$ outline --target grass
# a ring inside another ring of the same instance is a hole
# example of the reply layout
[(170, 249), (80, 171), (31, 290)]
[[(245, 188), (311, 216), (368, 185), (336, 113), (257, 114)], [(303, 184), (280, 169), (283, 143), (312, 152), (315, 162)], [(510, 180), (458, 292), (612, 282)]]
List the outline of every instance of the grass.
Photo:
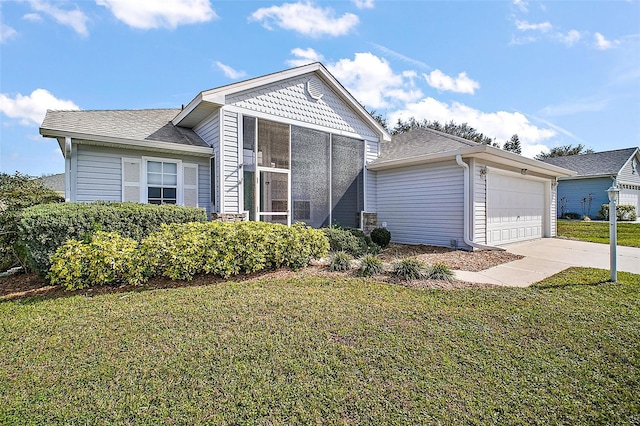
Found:
[[(609, 244), (609, 222), (590, 222), (574, 221), (558, 220), (557, 227), (557, 232), (558, 236), (584, 241)], [(640, 223), (617, 222), (617, 241), (618, 245), (634, 247), (640, 247)]]
[(355, 278), (336, 279), (304, 278), (280, 281), (228, 282), (207, 286), (45, 299), (35, 298), (0, 302), (0, 424), (536, 424), (637, 424), (640, 420), (640, 275), (619, 273), (619, 283), (606, 283), (607, 271), (574, 268), (527, 289), (484, 289), (445, 291), (422, 291)]

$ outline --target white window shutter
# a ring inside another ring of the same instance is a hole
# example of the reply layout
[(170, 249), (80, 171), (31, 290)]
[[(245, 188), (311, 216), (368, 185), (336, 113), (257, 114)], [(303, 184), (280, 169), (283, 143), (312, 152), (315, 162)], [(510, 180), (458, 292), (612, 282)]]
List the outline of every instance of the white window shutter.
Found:
[(198, 165), (196, 164), (183, 163), (183, 205), (187, 206), (198, 207)]
[(122, 201), (141, 202), (142, 197), (141, 196), (142, 168), (141, 159), (127, 158), (122, 158)]

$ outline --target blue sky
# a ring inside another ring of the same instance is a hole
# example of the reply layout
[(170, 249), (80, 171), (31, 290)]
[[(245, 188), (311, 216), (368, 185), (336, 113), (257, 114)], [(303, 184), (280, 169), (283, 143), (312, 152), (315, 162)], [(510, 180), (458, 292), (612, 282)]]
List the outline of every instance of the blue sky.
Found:
[(40, 137), (37, 131), (47, 109), (120, 109), (179, 108), (203, 90), (315, 61), (321, 61), (367, 109), (383, 113), (393, 124), (399, 117), (468, 123), (501, 144), (516, 132), (523, 143), (523, 154), (531, 157), (554, 146), (581, 143), (597, 151), (640, 146), (640, 1), (382, 1), (378, 0), (278, 2), (274, 1), (144, 0), (0, 1), (0, 171), (37, 175), (63, 172), (64, 161), (55, 140)]

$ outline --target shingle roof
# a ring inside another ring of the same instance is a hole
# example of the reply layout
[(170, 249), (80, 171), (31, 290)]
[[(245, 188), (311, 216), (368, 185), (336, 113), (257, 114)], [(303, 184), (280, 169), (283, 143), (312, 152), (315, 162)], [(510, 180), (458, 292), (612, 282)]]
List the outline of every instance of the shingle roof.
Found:
[(56, 174), (47, 176), (43, 176), (39, 178), (44, 186), (57, 192), (65, 192), (65, 173)]
[(624, 149), (588, 154), (583, 154), (568, 156), (547, 158), (543, 160), (544, 162), (569, 169), (577, 172), (577, 177), (582, 176), (616, 175), (633, 154), (637, 148), (628, 148)]
[(41, 128), (47, 130), (55, 130), (67, 132), (142, 141), (146, 140), (175, 143), (185, 145), (209, 147), (192, 129), (174, 126), (170, 121), (181, 111), (177, 109), (150, 109), (148, 110), (104, 110), (72, 111), (48, 111), (42, 124)]
[(471, 141), (431, 129), (425, 128), (420, 128), (393, 136), (390, 142), (381, 143), (381, 153), (378, 161), (383, 161), (396, 160), (418, 156), (456, 150), (462, 148), (467, 148), (470, 146), (478, 146), (476, 142)]

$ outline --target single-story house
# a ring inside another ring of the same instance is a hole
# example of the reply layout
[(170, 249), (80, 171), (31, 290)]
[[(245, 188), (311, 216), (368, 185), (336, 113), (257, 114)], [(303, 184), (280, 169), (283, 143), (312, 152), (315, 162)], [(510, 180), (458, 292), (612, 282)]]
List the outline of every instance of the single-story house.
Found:
[(636, 213), (640, 214), (640, 150), (636, 147), (623, 149), (587, 154), (548, 158), (545, 162), (561, 167), (573, 170), (577, 172), (576, 176), (560, 177), (558, 185), (558, 217), (568, 213), (576, 213), (581, 216), (596, 218), (601, 205), (609, 203), (607, 191), (616, 181), (620, 191), (618, 204), (635, 205)]
[(429, 130), (392, 137), (319, 62), (201, 92), (180, 110), (48, 111), (39, 133), (57, 139), (66, 161), (66, 198), (70, 201), (112, 200), (151, 203), (174, 203), (205, 208), (212, 218), (227, 220), (247, 219), (288, 224), (303, 221), (316, 228), (336, 224), (349, 227), (377, 224), (389, 227), (393, 241), (473, 248), (477, 244), (496, 244), (555, 235), (555, 185), (555, 178), (572, 174), (569, 170)]
[(48, 188), (54, 191), (59, 195), (65, 197), (65, 173), (60, 173), (44, 176), (38, 178), (42, 183), (44, 187)]

